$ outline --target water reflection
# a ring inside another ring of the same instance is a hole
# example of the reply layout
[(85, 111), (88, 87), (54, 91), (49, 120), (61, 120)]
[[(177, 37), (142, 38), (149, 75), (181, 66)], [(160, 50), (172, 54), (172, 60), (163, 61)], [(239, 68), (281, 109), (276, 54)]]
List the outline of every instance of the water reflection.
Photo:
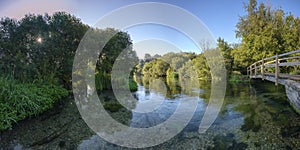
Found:
[[(180, 86), (179, 81), (160, 78), (164, 83), (165, 87), (153, 86), (150, 83), (155, 79), (147, 78), (136, 78), (139, 84), (138, 91), (134, 94), (138, 101), (135, 109), (139, 109), (141, 103), (149, 102), (154, 99), (162, 99), (162, 104), (155, 111), (148, 113), (129, 113), (122, 109), (116, 112), (109, 114), (115, 118), (128, 119), (124, 124), (128, 123), (131, 127), (146, 128), (161, 124), (173, 114), (182, 98), (188, 97), (193, 98), (197, 97), (197, 107), (191, 120), (181, 133), (165, 143), (159, 145), (148, 149), (249, 149), (297, 149), (300, 145), (300, 115), (295, 112), (291, 106), (285, 94), (285, 90), (284, 86), (275, 86), (271, 83), (266, 82), (262, 83), (251, 82), (252, 84), (227, 84), (226, 96), (220, 113), (211, 127), (203, 134), (199, 134), (197, 131), (210, 97), (210, 83), (200, 83), (198, 88), (190, 84), (185, 84), (189, 87)], [(74, 149), (77, 147), (79, 149), (126, 149), (106, 142), (97, 136), (89, 129), (81, 118), (74, 103), (70, 99), (66, 104), (59, 106), (53, 111), (48, 112), (41, 116), (23, 121), (15, 125), (12, 130), (2, 131), (0, 137), (0, 149), (28, 148), (35, 149)], [(102, 93), (106, 102), (114, 99), (112, 91), (106, 91)], [(50, 137), (49, 140), (40, 141), (45, 138)], [(187, 111), (190, 108), (186, 107)]]
[[(209, 100), (211, 83), (209, 82), (205, 82), (194, 79), (189, 79), (191, 78), (185, 79), (186, 78), (180, 79), (173, 78), (157, 77), (150, 77), (134, 76), (134, 80), (141, 86), (145, 88), (145, 93), (148, 94), (150, 93), (150, 90), (154, 90), (154, 91), (159, 93), (164, 94), (165, 88), (167, 89), (165, 97), (171, 99), (175, 98), (183, 94), (183, 95), (194, 96), (199, 96)], [(164, 85), (160, 84), (153, 84), (151, 83), (158, 80), (161, 81), (165, 84)], [(206, 93), (203, 89), (207, 90)]]
[[(273, 83), (265, 82), (262, 84), (255, 81), (250, 84), (228, 84), (228, 88), (226, 91), (226, 97), (220, 113), (210, 130), (201, 137), (195, 136), (198, 138), (204, 138), (212, 132), (215, 138), (211, 139), (213, 142), (212, 147), (225, 149), (231, 147), (244, 148), (248, 147), (257, 148), (294, 148), (299, 147), (300, 141), (300, 116), (292, 108), (286, 96), (284, 86), (274, 86)], [(184, 86), (180, 86), (176, 80), (165, 79), (168, 90), (167, 98), (174, 100), (174, 107), (176, 107), (176, 99), (182, 95), (193, 96), (196, 92), (201, 100), (198, 105), (194, 116), (182, 134), (191, 133), (197, 133), (196, 131), (208, 102), (210, 94), (210, 84), (200, 84), (200, 87), (196, 87), (191, 84), (185, 84), (186, 91), (182, 91)], [(152, 79), (146, 78), (148, 79), (143, 79), (141, 84), (147, 87)], [(147, 119), (137, 121), (141, 124), (151, 124), (151, 119)], [(165, 109), (161, 112), (164, 114), (169, 114), (173, 111)], [(133, 118), (137, 118), (142, 117), (133, 115)], [(156, 87), (154, 90), (160, 91)], [(152, 118), (160, 118), (154, 116)], [(219, 146), (223, 144), (223, 148)], [(226, 142), (219, 142), (223, 140)]]

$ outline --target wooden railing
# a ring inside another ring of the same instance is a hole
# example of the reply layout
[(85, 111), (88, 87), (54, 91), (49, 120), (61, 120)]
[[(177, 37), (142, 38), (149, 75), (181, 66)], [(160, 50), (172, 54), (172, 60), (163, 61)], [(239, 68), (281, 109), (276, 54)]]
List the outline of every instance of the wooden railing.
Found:
[[(281, 54), (280, 55), (276, 54), (277, 55), (268, 58), (264, 58), (261, 60), (254, 63), (247, 68), (247, 75), (251, 78), (257, 78), (257, 77), (259, 74), (263, 81), (265, 79), (265, 75), (274, 76), (275, 78), (275, 85), (278, 85), (278, 79), (282, 77), (291, 79), (300, 80), (300, 76), (298, 75), (281, 74), (280, 71), (280, 67), (284, 67), (293, 66), (294, 68), (294, 72), (297, 72), (297, 66), (300, 66), (300, 60), (299, 62), (300, 56), (298, 56), (296, 55), (300, 54), (300, 50), (295, 50), (297, 51), (292, 51), (287, 53)], [(266, 68), (275, 68), (275, 73), (270, 73), (266, 72)], [(288, 57), (289, 55), (293, 55), (294, 54), (295, 56), (292, 56)]]

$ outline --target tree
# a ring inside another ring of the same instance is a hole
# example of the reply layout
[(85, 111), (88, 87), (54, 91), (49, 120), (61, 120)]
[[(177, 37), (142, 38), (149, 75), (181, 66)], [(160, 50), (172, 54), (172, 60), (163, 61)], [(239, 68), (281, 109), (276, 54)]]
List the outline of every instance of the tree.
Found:
[[(102, 51), (100, 52), (99, 53), (98, 60), (96, 66), (96, 82), (98, 86), (98, 90), (109, 89), (111, 89), (111, 73), (115, 62), (118, 62), (117, 68), (115, 68), (115, 70), (121, 73), (118, 73), (118, 79), (114, 77), (114, 80), (126, 80), (127, 76), (123, 73), (127, 71), (123, 69), (128, 69), (128, 66), (133, 66), (137, 64), (138, 62), (138, 58), (135, 51), (132, 50), (132, 43), (129, 34), (126, 33), (115, 29), (108, 28), (104, 30), (101, 30), (97, 29), (94, 31), (96, 35), (95, 36), (98, 40), (94, 41), (100, 43), (94, 45), (100, 45), (99, 48), (103, 47)], [(109, 41), (107, 43), (103, 43), (103, 41), (107, 41), (105, 40)], [(106, 38), (111, 37), (110, 40)], [(132, 76), (134, 74), (131, 74), (131, 78)]]
[(217, 40), (218, 44), (218, 48), (221, 52), (225, 62), (225, 66), (229, 74), (231, 74), (231, 73), (233, 70), (233, 62), (234, 62), (232, 54), (232, 49), (228, 43), (226, 42), (225, 41), (225, 40), (219, 37)]
[(152, 75), (152, 71), (153, 69), (152, 68), (154, 63), (152, 62), (149, 62), (145, 63), (142, 70), (142, 74), (146, 76), (151, 76)]
[(146, 53), (144, 57), (144, 61), (147, 62), (151, 62), (149, 61), (153, 60), (151, 55), (147, 53)]
[(74, 56), (78, 46), (82, 38), (86, 32), (90, 28), (84, 24), (76, 17), (71, 15), (64, 12), (57, 12), (50, 18), (49, 23), (50, 29), (48, 47), (47, 47), (50, 51), (48, 56), (51, 67), (56, 69), (59, 78), (70, 88), (71, 84), (71, 75)]
[(166, 73), (169, 67), (169, 64), (163, 60), (161, 59), (156, 59), (154, 62), (153, 68), (153, 72), (152, 72), (154, 77), (163, 77), (167, 75)]
[(15, 58), (15, 54), (17, 53), (19, 44), (13, 43), (17, 41), (16, 36), (17, 32), (16, 29), (19, 24), (17, 21), (9, 18), (2, 18), (0, 21), (0, 60), (1, 58), (0, 64), (0, 68), (1, 72), (5, 74), (9, 74), (14, 75), (16, 68), (15, 68), (18, 62), (18, 59)]
[(276, 54), (284, 53), (299, 48), (297, 45), (299, 37), (297, 32), (300, 31), (298, 25), (294, 23), (297, 19), (296, 19), (291, 15), (287, 16), (282, 9), (276, 9), (272, 11), (270, 7), (266, 7), (264, 3), (260, 3), (258, 7), (256, 0), (250, 0), (246, 7), (247, 15), (240, 17), (238, 22), (236, 26), (237, 27), (236, 34), (237, 38), (242, 38), (241, 44), (239, 48), (234, 50), (234, 62), (237, 68), (243, 68), (242, 72), (246, 73), (246, 67), (253, 63), (266, 57), (272, 56)]
[(2, 52), (1, 55), (2, 63), (1, 68), (6, 74), (10, 74), (16, 79), (24, 81), (30, 81), (38, 79), (48, 80), (50, 83), (53, 78), (60, 79), (61, 82), (65, 83), (70, 88), (71, 73), (74, 54), (81, 39), (89, 27), (86, 25), (82, 24), (80, 20), (74, 16), (63, 12), (58, 12), (50, 16), (46, 14), (44, 15), (35, 15), (31, 14), (27, 15), (19, 21), (7, 18), (1, 20), (0, 24), (1, 31), (0, 48)]

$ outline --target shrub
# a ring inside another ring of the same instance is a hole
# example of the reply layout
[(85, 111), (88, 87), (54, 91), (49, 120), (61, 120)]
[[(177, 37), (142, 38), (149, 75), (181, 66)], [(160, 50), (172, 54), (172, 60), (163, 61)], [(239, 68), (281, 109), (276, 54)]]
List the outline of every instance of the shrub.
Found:
[(131, 92), (137, 91), (138, 90), (138, 86), (136, 82), (132, 79), (129, 79), (129, 87)]
[(229, 82), (232, 83), (236, 83), (249, 82), (249, 80), (248, 76), (244, 75), (233, 74), (235, 75), (230, 75), (229, 78)]

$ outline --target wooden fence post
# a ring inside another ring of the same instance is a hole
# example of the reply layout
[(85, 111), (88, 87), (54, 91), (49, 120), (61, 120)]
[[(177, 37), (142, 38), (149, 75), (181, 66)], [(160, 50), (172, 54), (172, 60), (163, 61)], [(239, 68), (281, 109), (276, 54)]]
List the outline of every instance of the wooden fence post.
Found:
[[(294, 73), (297, 74), (297, 66), (294, 66)], [(294, 59), (294, 62), (296, 62), (296, 59)]]
[(247, 77), (249, 77), (249, 67), (247, 67)]
[(250, 67), (250, 79), (252, 76), (252, 64)]
[(264, 57), (262, 60), (261, 71), (261, 75), (263, 81), (264, 79)]
[(255, 73), (255, 78), (257, 75), (257, 66), (255, 61), (254, 65)]
[(277, 87), (278, 83), (279, 71), (279, 66), (278, 55), (276, 52), (276, 59), (275, 72), (275, 84)]

